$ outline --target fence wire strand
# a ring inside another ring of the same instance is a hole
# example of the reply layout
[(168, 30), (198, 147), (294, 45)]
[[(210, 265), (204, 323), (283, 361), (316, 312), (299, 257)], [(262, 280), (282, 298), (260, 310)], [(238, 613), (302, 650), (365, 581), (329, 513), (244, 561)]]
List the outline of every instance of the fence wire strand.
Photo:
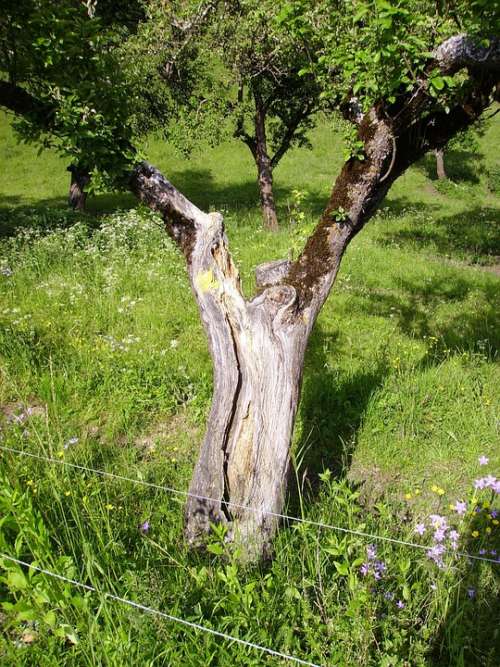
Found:
[(159, 616), (173, 622), (178, 623), (193, 629), (210, 634), (229, 641), (237, 643), (246, 647), (261, 651), (273, 656), (285, 659), (291, 662), (309, 667), (321, 667), (321, 665), (290, 655), (275, 650), (228, 634), (150, 607), (134, 601), (116, 595), (109, 592), (103, 592), (98, 590), (92, 586), (50, 571), (35, 565), (2, 553), (0, 553), (0, 560), (3, 559), (13, 562), (64, 582), (94, 593), (100, 594), (107, 598), (124, 604), (144, 612)]
[[(66, 461), (0, 445), (0, 450), (40, 460), (48, 463), (60, 465), (109, 478), (132, 483), (178, 495), (197, 499), (205, 502), (209, 502), (269, 516), (315, 527), (353, 535), (361, 538), (396, 544), (427, 551), (431, 548), (427, 545), (421, 544), (334, 525), (294, 516), (256, 508), (220, 499), (218, 500), (207, 496), (196, 494), (171, 487), (128, 477), (105, 471), (84, 466)], [(466, 552), (457, 551), (446, 547), (443, 553), (448, 553), (458, 557), (500, 565), (500, 560)]]

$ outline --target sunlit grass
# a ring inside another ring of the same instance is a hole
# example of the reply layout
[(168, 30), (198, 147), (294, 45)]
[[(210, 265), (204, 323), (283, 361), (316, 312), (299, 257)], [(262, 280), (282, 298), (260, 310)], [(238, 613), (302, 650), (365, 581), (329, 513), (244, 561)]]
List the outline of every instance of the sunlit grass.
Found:
[[(319, 318), (307, 355), (303, 391), (294, 444), (294, 477), (288, 509), (315, 520), (380, 535), (431, 544), (429, 514), (446, 515), (460, 530), (460, 549), (472, 552), (499, 550), (499, 531), (483, 502), (491, 502), (490, 490), (473, 491), (473, 480), (500, 471), (498, 370), (499, 284), (494, 268), (498, 253), (498, 200), (490, 188), (497, 124), (483, 138), (484, 157), (477, 182), (464, 179), (438, 190), (422, 165), (398, 182), (380, 213), (349, 248), (335, 288)], [(65, 212), (66, 166), (51, 154), (35, 159), (31, 148), (15, 146), (8, 128), (2, 124), (0, 149), (10, 168), (0, 177), (2, 238), (0, 242), (0, 444), (185, 490), (196, 458), (211, 395), (211, 364), (182, 260), (155, 219), (146, 211), (114, 212), (106, 218)], [(5, 453), (1, 455), (3, 476), (1, 547), (55, 569), (67, 566), (75, 578), (174, 614), (324, 665), (498, 665), (498, 566), (452, 560), (441, 570), (420, 550), (380, 543), (378, 555), (388, 569), (381, 584), (359, 572), (366, 559), (366, 540), (305, 526), (284, 528), (276, 540), (274, 562), (245, 569), (216, 536), (210, 555), (190, 553), (182, 539), (182, 499), (161, 491)], [(0, 646), (0, 663), (22, 665), (258, 665), (283, 663), (183, 628), (54, 584), (42, 576), (24, 590), (3, 578), (0, 582), (1, 599), (25, 603), (25, 620), (5, 626)], [(313, 135), (315, 150), (291, 152), (275, 175), (283, 230), (273, 236), (261, 230), (251, 161), (242, 148), (229, 143), (186, 162), (157, 142), (151, 142), (151, 158), (200, 205), (224, 210), (232, 250), (241, 268), (245, 290), (251, 293), (255, 265), (268, 259), (285, 257), (302, 232), (289, 222), (294, 189), (304, 190), (304, 231), (316, 219), (341, 159), (340, 142), (324, 123)], [(90, 212), (132, 206), (131, 197), (116, 195), (90, 200)], [(466, 501), (469, 513), (462, 519), (450, 506)], [(414, 533), (416, 523), (425, 521), (428, 532), (421, 538)], [(36, 601), (37, 586), (54, 597)], [(21, 637), (35, 629), (36, 640), (28, 644)], [(57, 616), (54, 628), (45, 616), (51, 608)], [(479, 466), (480, 455), (489, 458), (487, 467)]]

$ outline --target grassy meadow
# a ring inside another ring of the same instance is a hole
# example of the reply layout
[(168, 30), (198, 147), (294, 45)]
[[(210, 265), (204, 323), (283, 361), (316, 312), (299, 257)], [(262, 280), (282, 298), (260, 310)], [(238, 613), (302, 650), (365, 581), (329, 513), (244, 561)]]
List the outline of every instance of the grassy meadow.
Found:
[[(52, 465), (0, 449), (0, 551), (95, 587), (98, 593), (83, 590), (0, 558), (0, 666), (271, 666), (293, 663), (103, 598), (104, 591), (324, 667), (498, 666), (500, 662), (500, 563), (500, 506), (496, 476), (500, 474), (499, 418), (500, 256), (500, 122), (495, 117), (480, 141), (479, 154), (455, 151), (446, 156), (450, 182), (437, 182), (431, 156), (398, 180), (378, 214), (352, 243), (310, 342), (293, 449), (293, 477), (287, 512), (310, 520), (429, 547), (422, 549), (304, 524), (285, 524), (275, 541), (273, 561), (250, 567), (242, 564), (216, 531), (207, 553), (191, 553), (182, 542), (182, 497), (159, 489), (103, 477), (63, 465), (67, 462), (186, 491), (210, 406), (212, 374), (207, 347), (182, 260), (155, 217), (126, 193), (90, 196), (86, 215), (66, 210), (67, 164), (54, 153), (18, 144), (5, 114), (0, 124), (0, 445), (52, 458)], [(255, 265), (297, 252), (320, 213), (343, 158), (341, 137), (323, 119), (311, 134), (312, 150), (296, 149), (285, 158), (274, 176), (282, 231), (274, 235), (262, 230), (252, 160), (246, 148), (234, 143), (202, 148), (187, 160), (153, 137), (144, 148), (148, 158), (200, 207), (223, 211), (231, 248), (250, 295)], [(487, 562), (455, 555), (455, 551), (481, 555)]]

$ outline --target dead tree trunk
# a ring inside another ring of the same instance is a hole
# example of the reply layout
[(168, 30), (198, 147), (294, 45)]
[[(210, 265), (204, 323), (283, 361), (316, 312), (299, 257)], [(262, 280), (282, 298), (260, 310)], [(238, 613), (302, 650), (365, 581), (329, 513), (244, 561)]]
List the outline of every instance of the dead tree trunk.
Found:
[(262, 101), (257, 94), (255, 97), (256, 110), (255, 117), (255, 148), (254, 157), (257, 168), (261, 207), (264, 225), (265, 228), (276, 232), (279, 228), (273, 190), (273, 178), (271, 158), (268, 153), (267, 141), (265, 123), (266, 112)]
[[(344, 166), (333, 187), (331, 197), (321, 219), (295, 263), (284, 260), (263, 265), (257, 269), (258, 294), (248, 301), (242, 294), (238, 272), (229, 254), (221, 214), (202, 212), (173, 187), (154, 167), (142, 162), (131, 175), (130, 187), (145, 203), (162, 214), (168, 232), (185, 255), (189, 276), (207, 335), (214, 368), (214, 394), (205, 436), (190, 487), (190, 495), (186, 505), (185, 530), (188, 541), (195, 545), (205, 537), (212, 522), (227, 524), (229, 538), (242, 544), (248, 559), (256, 559), (268, 553), (285, 497), (289, 469), (291, 440), (300, 392), (305, 350), (316, 318), (334, 282), (347, 245), (372, 216), (394, 181), (428, 151), (444, 147), (449, 139), (475, 121), (490, 102), (496, 79), (494, 75), (476, 80), (468, 96), (447, 113), (433, 105), (423, 86), (408, 94), (398, 108), (376, 106), (364, 115), (356, 114), (358, 136), (364, 146), (363, 159), (351, 158)], [(461, 64), (466, 56), (484, 63), (483, 52), (464, 53), (463, 37), (449, 39), (437, 61), (447, 72), (453, 51)]]
[(436, 164), (437, 176), (439, 180), (447, 180), (447, 175), (445, 170), (444, 159), (444, 149), (440, 148), (435, 150)]
[(71, 180), (68, 198), (68, 204), (73, 210), (84, 211), (85, 207), (87, 195), (84, 188), (90, 183), (90, 174), (86, 168), (75, 165), (70, 165), (67, 169), (71, 174)]

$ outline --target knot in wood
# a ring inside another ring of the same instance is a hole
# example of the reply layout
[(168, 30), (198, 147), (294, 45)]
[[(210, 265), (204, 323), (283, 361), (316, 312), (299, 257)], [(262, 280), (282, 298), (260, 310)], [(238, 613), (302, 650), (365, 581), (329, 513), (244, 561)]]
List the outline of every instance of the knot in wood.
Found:
[(274, 285), (282, 281), (288, 273), (292, 263), (287, 259), (282, 259), (264, 263), (256, 267), (255, 272), (257, 287), (261, 288)]

